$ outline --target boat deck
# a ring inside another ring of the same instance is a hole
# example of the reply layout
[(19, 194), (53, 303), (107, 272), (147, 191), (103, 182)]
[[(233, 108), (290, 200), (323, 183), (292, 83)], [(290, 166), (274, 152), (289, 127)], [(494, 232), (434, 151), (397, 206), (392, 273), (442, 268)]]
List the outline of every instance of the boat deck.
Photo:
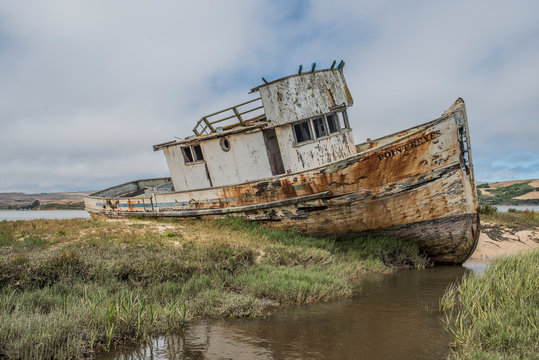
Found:
[(151, 197), (152, 193), (167, 193), (175, 191), (170, 177), (166, 178), (146, 179), (132, 181), (90, 194), (89, 196), (99, 198), (146, 198)]

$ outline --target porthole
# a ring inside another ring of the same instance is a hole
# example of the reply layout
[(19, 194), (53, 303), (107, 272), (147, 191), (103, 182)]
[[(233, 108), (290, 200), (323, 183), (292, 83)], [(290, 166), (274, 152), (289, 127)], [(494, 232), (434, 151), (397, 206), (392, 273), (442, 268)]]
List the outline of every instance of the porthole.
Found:
[(230, 142), (228, 138), (227, 137), (223, 137), (222, 139), (221, 137), (220, 144), (223, 151), (228, 152), (230, 149)]

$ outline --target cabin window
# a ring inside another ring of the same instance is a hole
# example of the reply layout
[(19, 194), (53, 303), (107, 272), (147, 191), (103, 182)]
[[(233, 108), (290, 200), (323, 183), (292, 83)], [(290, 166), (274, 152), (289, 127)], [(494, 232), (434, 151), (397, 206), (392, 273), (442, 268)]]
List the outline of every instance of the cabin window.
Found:
[(184, 157), (185, 164), (186, 163), (190, 163), (194, 162), (192, 154), (191, 149), (190, 147), (183, 147), (182, 150)]
[(187, 164), (194, 163), (200, 161), (204, 161), (203, 153), (200, 145), (193, 145), (195, 146), (190, 146), (182, 147), (182, 153), (184, 158), (184, 162)]
[(315, 133), (317, 138), (323, 137), (328, 135), (328, 134), (324, 119), (323, 117), (318, 117), (320, 118), (315, 118), (312, 120)]
[(221, 138), (220, 143), (220, 144), (223, 151), (228, 152), (230, 149), (230, 142), (228, 138), (225, 137)]
[(341, 112), (339, 112), (336, 114), (338, 119), (338, 122), (340, 130), (347, 129), (349, 128), (349, 125), (347, 115), (345, 111)]
[(293, 125), (295, 137), (296, 137), (296, 143), (299, 143), (311, 140), (312, 138), (310, 128), (310, 121), (308, 120), (297, 123)]
[(337, 117), (337, 114), (331, 114), (326, 116), (328, 127), (329, 133), (333, 133), (338, 132), (340, 128), (339, 125)]
[(349, 129), (349, 124), (346, 112), (345, 110), (311, 118), (311, 119), (298, 122), (292, 125), (295, 138), (297, 144), (309, 141), (315, 138), (315, 139), (326, 137), (344, 130)]
[(197, 161), (203, 161), (204, 159), (200, 144), (193, 146), (193, 148), (196, 162)]

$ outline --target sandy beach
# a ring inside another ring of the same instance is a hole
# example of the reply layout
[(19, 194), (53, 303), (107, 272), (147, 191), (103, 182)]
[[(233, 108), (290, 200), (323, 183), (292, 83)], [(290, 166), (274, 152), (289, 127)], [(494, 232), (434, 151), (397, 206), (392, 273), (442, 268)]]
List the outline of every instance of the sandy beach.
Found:
[(528, 251), (539, 247), (539, 227), (533, 230), (481, 221), (481, 232), (477, 248), (468, 261), (471, 262), (477, 262), (492, 261), (499, 257), (515, 254), (524, 251)]

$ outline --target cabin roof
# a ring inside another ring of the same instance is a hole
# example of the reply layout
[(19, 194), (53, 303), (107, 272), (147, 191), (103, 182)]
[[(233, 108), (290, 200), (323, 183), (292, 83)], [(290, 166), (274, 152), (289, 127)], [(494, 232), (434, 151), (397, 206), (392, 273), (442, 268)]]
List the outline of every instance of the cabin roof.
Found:
[[(263, 100), (259, 97), (234, 106), (230, 107), (202, 117), (197, 123), (193, 129), (195, 135), (182, 139), (174, 140), (159, 144), (153, 146), (154, 152), (170, 146), (193, 144), (212, 139), (229, 135), (253, 131), (268, 126), (271, 122), (267, 118), (263, 104), (257, 104)], [(335, 69), (335, 61), (330, 69), (326, 69), (314, 70), (315, 66), (309, 71), (301, 72), (301, 66), (298, 73), (280, 78), (269, 82), (263, 79), (266, 83), (251, 89), (250, 94), (266, 86), (280, 82), (291, 78), (303, 76), (311, 76), (318, 73), (329, 72), (342, 72), (344, 64), (343, 60)], [(250, 114), (248, 119), (244, 118), (246, 114)], [(231, 120), (236, 121), (233, 123), (225, 123)]]
[(240, 127), (233, 128), (229, 130), (224, 130), (221, 133), (215, 132), (208, 134), (196, 136), (189, 137), (185, 139), (181, 140), (175, 140), (159, 144), (153, 146), (154, 151), (158, 151), (170, 146), (183, 145), (187, 145), (200, 142), (205, 141), (212, 139), (236, 134), (248, 132), (258, 131), (266, 126), (271, 122), (267, 121), (258, 121), (250, 124), (246, 124)]
[(277, 79), (258, 86), (251, 89), (250, 92), (251, 93), (258, 91), (261, 88), (290, 78), (302, 76), (319, 73), (323, 72), (336, 71), (341, 71), (342, 73), (342, 68), (331, 68), (327, 69), (323, 69), (312, 71), (307, 71), (282, 77)]

